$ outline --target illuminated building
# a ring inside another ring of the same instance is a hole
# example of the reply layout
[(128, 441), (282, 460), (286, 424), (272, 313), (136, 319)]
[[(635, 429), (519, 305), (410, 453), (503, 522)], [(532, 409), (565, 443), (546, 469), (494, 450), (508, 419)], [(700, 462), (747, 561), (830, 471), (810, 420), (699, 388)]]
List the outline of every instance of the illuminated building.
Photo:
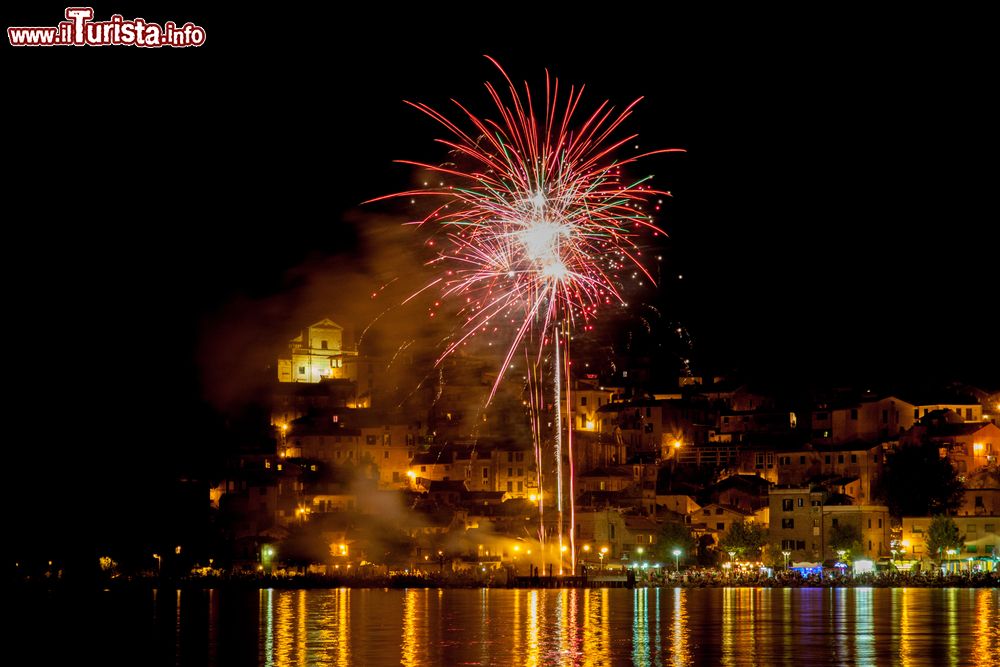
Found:
[(278, 359), (277, 370), (279, 382), (296, 382), (317, 383), (326, 379), (356, 379), (356, 366), (352, 363), (357, 357), (357, 351), (344, 349), (343, 342), (343, 327), (330, 319), (325, 318), (303, 329), (301, 333), (290, 341), (288, 345), (289, 352)]
[[(997, 558), (1000, 554), (1000, 515), (983, 516), (957, 516), (951, 517), (957, 526), (960, 534), (964, 536), (964, 542), (959, 554), (955, 554), (953, 559), (958, 567), (967, 569), (970, 557), (976, 567), (986, 570), (997, 569)], [(926, 545), (927, 533), (932, 520), (930, 517), (903, 517), (901, 541), (906, 547), (906, 555), (902, 558), (925, 561), (937, 561), (937, 555), (929, 553)]]
[(769, 543), (791, 552), (790, 562), (823, 560), (837, 557), (827, 542), (833, 528), (854, 527), (859, 538), (860, 554), (873, 560), (890, 553), (890, 527), (888, 507), (877, 505), (832, 504), (838, 496), (806, 486), (771, 489), (770, 501)]

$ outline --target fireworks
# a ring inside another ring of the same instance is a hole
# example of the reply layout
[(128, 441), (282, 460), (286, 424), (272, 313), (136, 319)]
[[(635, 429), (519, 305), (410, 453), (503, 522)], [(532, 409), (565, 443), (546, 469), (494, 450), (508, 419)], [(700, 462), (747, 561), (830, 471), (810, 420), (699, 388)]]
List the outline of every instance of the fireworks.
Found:
[(409, 103), (444, 126), (452, 137), (437, 140), (450, 149), (450, 161), (439, 166), (400, 160), (434, 173), (438, 185), (382, 197), (432, 198), (434, 206), (417, 224), (432, 226), (445, 238), (428, 242), (439, 251), (433, 262), (441, 276), (423, 288), (439, 287), (443, 299), (459, 299), (462, 326), (442, 354), (442, 359), (479, 332), (512, 332), (503, 345), (507, 352), (489, 399), (494, 395), (517, 349), (534, 328), (540, 333), (539, 356), (551, 323), (565, 319), (568, 330), (595, 317), (601, 307), (624, 302), (619, 292), (620, 272), (637, 268), (653, 283), (653, 278), (643, 265), (638, 240), (644, 233), (661, 234), (646, 209), (650, 197), (670, 194), (652, 189), (648, 177), (626, 182), (622, 168), (649, 154), (678, 151), (670, 148), (616, 160), (615, 153), (635, 140), (635, 135), (612, 138), (639, 100), (617, 113), (606, 100), (586, 117), (579, 112), (583, 89), (573, 87), (561, 98), (558, 81), (546, 75), (544, 103), (538, 108), (526, 83), (522, 94), (499, 65), (493, 61), (506, 80), (509, 95), (505, 98), (489, 82), (485, 86), (496, 107), (497, 119), (481, 119), (456, 102), (470, 128), (469, 132), (425, 104)]

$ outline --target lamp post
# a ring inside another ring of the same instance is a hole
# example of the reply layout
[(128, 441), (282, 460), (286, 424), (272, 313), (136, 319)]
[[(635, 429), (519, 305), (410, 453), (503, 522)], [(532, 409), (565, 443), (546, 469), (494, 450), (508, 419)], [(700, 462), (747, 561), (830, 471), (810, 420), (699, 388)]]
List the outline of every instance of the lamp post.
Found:
[(788, 568), (788, 559), (791, 554), (791, 552), (787, 550), (784, 550), (781, 552), (784, 558), (784, 567), (786, 571)]
[(604, 546), (605, 547), (601, 547), (599, 554), (600, 564), (600, 568), (603, 572), (603, 560), (608, 551), (608, 547)]
[[(156, 559), (158, 565), (157, 572), (158, 577), (161, 573), (162, 569), (162, 557), (156, 553), (151, 554), (155, 560)], [(51, 567), (51, 560), (49, 564)]]
[(679, 573), (679, 557), (681, 553), (680, 549), (675, 548), (672, 552), (675, 558), (675, 571)]

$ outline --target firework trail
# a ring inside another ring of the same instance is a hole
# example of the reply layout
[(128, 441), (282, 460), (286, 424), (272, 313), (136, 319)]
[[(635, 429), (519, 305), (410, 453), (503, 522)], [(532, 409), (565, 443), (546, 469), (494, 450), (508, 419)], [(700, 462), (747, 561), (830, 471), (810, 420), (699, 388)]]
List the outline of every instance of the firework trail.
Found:
[[(546, 74), (545, 95), (538, 109), (527, 83), (521, 92), (497, 63), (491, 59), (506, 80), (509, 94), (506, 98), (489, 82), (485, 86), (496, 107), (498, 119), (480, 119), (458, 102), (454, 102), (472, 129), (468, 131), (427, 105), (407, 102), (443, 125), (453, 137), (439, 140), (456, 158), (440, 166), (411, 161), (399, 160), (437, 174), (440, 185), (381, 197), (431, 198), (436, 203), (417, 224), (431, 226), (444, 239), (428, 241), (439, 253), (431, 263), (442, 275), (424, 288), (439, 287), (442, 299), (459, 300), (462, 325), (438, 361), (478, 334), (491, 333), (501, 324), (514, 326), (505, 343), (507, 353), (489, 397), (491, 401), (515, 353), (533, 326), (545, 333), (556, 320), (564, 318), (572, 325), (597, 317), (599, 307), (624, 302), (618, 288), (621, 271), (637, 268), (652, 282), (656, 282), (642, 262), (642, 252), (637, 241), (643, 233), (663, 234), (646, 211), (649, 198), (671, 194), (651, 188), (648, 177), (625, 181), (621, 169), (645, 156), (681, 150), (660, 150), (616, 160), (615, 152), (635, 140), (635, 134), (613, 139), (612, 135), (631, 114), (639, 98), (619, 113), (606, 101), (585, 117), (579, 110), (584, 88), (571, 87), (565, 96), (560, 96), (559, 81)], [(539, 356), (546, 337), (540, 335)]]
[[(647, 155), (683, 151), (669, 148), (618, 159), (615, 155), (635, 140), (636, 135), (616, 136), (623, 122), (629, 118), (641, 97), (619, 112), (606, 100), (586, 115), (580, 108), (584, 89), (573, 86), (561, 96), (559, 81), (546, 74), (544, 95), (538, 104), (526, 82), (521, 90), (491, 57), (507, 84), (506, 96), (490, 83), (485, 84), (497, 117), (482, 119), (455, 100), (465, 127), (425, 104), (406, 102), (444, 126), (451, 137), (437, 140), (450, 151), (450, 161), (439, 165), (403, 160), (398, 161), (432, 172), (439, 184), (373, 199), (424, 197), (434, 202), (424, 217), (410, 223), (431, 228), (437, 237), (426, 242), (438, 252), (429, 264), (440, 274), (412, 296), (433, 287), (441, 291), (435, 307), (447, 300), (458, 303), (457, 316), (461, 322), (437, 363), (479, 334), (504, 336), (505, 356), (485, 404), (493, 399), (518, 348), (537, 340), (536, 365), (540, 364), (548, 341), (557, 347), (568, 342), (571, 331), (581, 323), (586, 329), (602, 307), (625, 303), (619, 292), (623, 272), (637, 269), (653, 283), (657, 282), (644, 265), (639, 240), (644, 234), (662, 235), (647, 209), (651, 197), (671, 195), (651, 188), (649, 176), (628, 181), (622, 169)], [(530, 391), (533, 410), (544, 406), (537, 391)], [(562, 490), (562, 455), (557, 456), (558, 489)], [(554, 375), (557, 392), (562, 369), (557, 360)], [(562, 426), (556, 421), (556, 448), (561, 449), (559, 432)], [(565, 369), (571, 363), (564, 349)], [(561, 492), (557, 504), (562, 512)]]

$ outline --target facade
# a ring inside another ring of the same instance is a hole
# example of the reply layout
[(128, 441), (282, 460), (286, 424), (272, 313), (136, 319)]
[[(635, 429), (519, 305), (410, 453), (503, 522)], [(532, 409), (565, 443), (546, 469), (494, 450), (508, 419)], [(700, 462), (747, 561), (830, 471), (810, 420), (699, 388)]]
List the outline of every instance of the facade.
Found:
[(343, 343), (343, 327), (330, 319), (325, 318), (307, 327), (288, 343), (288, 353), (278, 358), (277, 373), (279, 382), (296, 382), (317, 383), (326, 379), (357, 379), (351, 377), (351, 370), (356, 371), (354, 364), (357, 355), (357, 351), (345, 349)]
[(769, 496), (770, 519), (769, 526), (769, 544), (779, 552), (790, 551), (789, 563), (806, 561), (813, 562), (820, 560), (823, 549), (822, 526), (822, 505), (826, 495), (821, 491), (814, 491), (807, 487), (771, 488)]
[[(1000, 553), (1000, 515), (984, 516), (960, 516), (952, 517), (965, 540), (960, 554), (954, 554), (951, 559), (986, 558), (996, 558)], [(937, 554), (928, 553), (926, 534), (932, 520), (930, 517), (903, 517), (902, 522), (901, 546), (906, 550), (906, 559), (937, 561)], [(944, 554), (941, 560), (946, 560), (950, 557)]]
[(816, 444), (805, 449), (783, 452), (777, 456), (777, 482), (783, 485), (801, 485), (822, 478), (832, 479), (837, 478), (854, 477), (858, 478), (857, 495), (854, 500), (859, 503), (869, 502), (872, 498), (872, 490), (881, 476), (883, 468), (883, 447), (881, 443), (872, 443), (861, 441), (856, 441), (833, 445)]
[(814, 441), (836, 444), (857, 440), (877, 441), (898, 437), (900, 432), (912, 426), (914, 406), (894, 396), (880, 398), (870, 397), (854, 402), (846, 402), (838, 404), (821, 404), (812, 411), (811, 419), (812, 437)]
[(791, 551), (790, 562), (808, 561), (812, 562), (837, 558), (836, 554), (828, 542), (831, 530), (835, 527), (854, 526), (860, 537), (860, 549), (862, 555), (873, 560), (890, 553), (890, 526), (888, 508), (884, 506), (868, 505), (826, 505), (826, 492), (808, 487), (786, 487), (771, 490), (770, 505), (769, 543), (779, 551)]

